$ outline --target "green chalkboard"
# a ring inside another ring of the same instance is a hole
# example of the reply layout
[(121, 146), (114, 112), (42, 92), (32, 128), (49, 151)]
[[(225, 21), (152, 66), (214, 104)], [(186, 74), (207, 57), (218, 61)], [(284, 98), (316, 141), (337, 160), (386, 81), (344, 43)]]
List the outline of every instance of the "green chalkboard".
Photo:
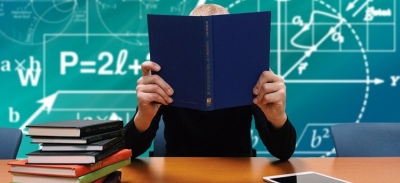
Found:
[[(180, 0), (11, 0), (0, 2), (0, 127), (19, 128), (26, 131), (25, 125), (54, 121), (73, 119), (123, 119), (125, 123), (131, 119), (137, 104), (135, 91), (136, 81), (141, 75), (140, 64), (149, 59), (146, 17), (147, 13), (186, 15), (198, 4), (209, 3), (217, 3), (227, 8), (230, 13), (236, 13), (272, 10), (271, 55), (271, 70), (284, 78), (287, 86), (287, 112), (298, 133), (297, 148), (294, 156), (336, 156), (330, 134), (330, 126), (339, 123), (400, 122), (400, 88), (397, 84), (400, 77), (400, 57), (397, 47), (397, 9), (396, 0), (374, 1), (364, 0)], [(24, 158), (26, 153), (38, 149), (38, 145), (30, 143), (30, 139), (25, 136), (17, 158)], [(253, 143), (259, 156), (271, 156), (258, 139), (257, 132), (253, 130)]]

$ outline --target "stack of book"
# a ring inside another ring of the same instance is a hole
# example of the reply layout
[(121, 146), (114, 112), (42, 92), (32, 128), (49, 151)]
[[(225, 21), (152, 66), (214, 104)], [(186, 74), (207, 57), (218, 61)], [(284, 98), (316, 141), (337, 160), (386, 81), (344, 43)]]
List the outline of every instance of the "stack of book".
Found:
[(44, 183), (51, 183), (55, 182), (60, 183), (87, 183), (94, 182), (99, 183), (108, 182), (119, 182), (121, 179), (121, 173), (119, 169), (131, 163), (131, 159), (132, 153), (130, 149), (125, 149), (123, 122), (119, 120), (73, 120), (67, 121), (53, 122), (27, 126), (28, 130), (28, 134), (31, 138), (33, 143), (41, 143), (41, 149), (31, 152), (27, 154), (27, 159), (17, 160), (9, 163), (10, 167), (10, 172), (13, 177), (13, 182), (25, 183), (26, 182), (33, 183), (37, 182)]

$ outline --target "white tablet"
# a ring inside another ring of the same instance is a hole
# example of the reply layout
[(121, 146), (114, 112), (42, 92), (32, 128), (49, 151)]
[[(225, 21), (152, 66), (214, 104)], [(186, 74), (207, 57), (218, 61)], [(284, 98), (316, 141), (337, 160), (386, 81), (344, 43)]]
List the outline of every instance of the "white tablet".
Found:
[(263, 177), (263, 181), (270, 183), (350, 183), (350, 182), (342, 180), (332, 177), (322, 174), (311, 171), (307, 171), (309, 172), (302, 172), (289, 174), (285, 174), (273, 176), (267, 176)]

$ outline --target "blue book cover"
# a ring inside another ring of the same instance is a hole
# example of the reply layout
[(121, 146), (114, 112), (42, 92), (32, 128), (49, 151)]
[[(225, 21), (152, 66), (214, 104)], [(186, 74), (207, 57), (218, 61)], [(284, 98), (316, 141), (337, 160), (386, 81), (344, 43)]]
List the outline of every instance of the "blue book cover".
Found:
[(253, 104), (253, 88), (263, 71), (269, 70), (270, 40), (271, 12), (260, 12), (222, 15), (200, 16), (148, 15), (148, 28), (150, 52), (150, 59), (161, 66), (161, 71), (153, 74), (159, 74), (174, 90), (172, 106), (187, 108), (206, 111)]

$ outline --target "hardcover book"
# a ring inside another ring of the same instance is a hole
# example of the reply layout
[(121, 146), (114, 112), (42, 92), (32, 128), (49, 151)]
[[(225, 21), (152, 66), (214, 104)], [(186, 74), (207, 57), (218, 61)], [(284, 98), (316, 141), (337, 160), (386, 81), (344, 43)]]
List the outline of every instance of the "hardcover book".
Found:
[(34, 143), (44, 143), (63, 144), (88, 144), (92, 143), (106, 139), (117, 137), (126, 135), (125, 134), (125, 130), (123, 129), (119, 129), (121, 130), (117, 130), (109, 132), (83, 137), (57, 137), (35, 136), (31, 136), (31, 142)]
[(123, 140), (115, 145), (103, 151), (46, 151), (38, 150), (27, 154), (28, 158), (28, 163), (47, 164), (90, 164), (95, 163), (119, 151), (123, 149), (125, 144)]
[(116, 144), (121, 141), (123, 141), (123, 137), (116, 137), (109, 139), (105, 139), (100, 141), (89, 144), (49, 144), (45, 143), (40, 146), (42, 146), (41, 150), (44, 151), (102, 151)]
[(28, 130), (28, 136), (43, 136), (64, 137), (81, 137), (98, 134), (112, 131), (124, 128), (123, 127), (123, 121), (117, 120), (69, 120), (71, 121), (50, 122), (39, 124), (29, 125), (27, 126)]
[(79, 177), (75, 177), (73, 178), (69, 177), (47, 176), (43, 176), (28, 174), (13, 174), (13, 182), (23, 182), (36, 183), (34, 182), (41, 183), (90, 183), (111, 173), (121, 168), (130, 164), (131, 163), (131, 159), (129, 158), (124, 160), (123, 160), (110, 165)]
[(17, 174), (28, 174), (49, 176), (72, 177), (79, 177), (99, 169), (129, 158), (133, 155), (130, 149), (122, 149), (116, 153), (96, 163), (84, 165), (76, 164), (29, 164), (27, 159), (13, 161), (7, 164), (10, 166), (10, 173)]
[(161, 70), (153, 73), (160, 75), (174, 90), (172, 106), (201, 110), (205, 111), (253, 104), (253, 89), (262, 72), (269, 70), (270, 40), (270, 34), (271, 16), (270, 12), (249, 13), (203, 16), (148, 15), (148, 29), (150, 53), (150, 59), (161, 66)]

